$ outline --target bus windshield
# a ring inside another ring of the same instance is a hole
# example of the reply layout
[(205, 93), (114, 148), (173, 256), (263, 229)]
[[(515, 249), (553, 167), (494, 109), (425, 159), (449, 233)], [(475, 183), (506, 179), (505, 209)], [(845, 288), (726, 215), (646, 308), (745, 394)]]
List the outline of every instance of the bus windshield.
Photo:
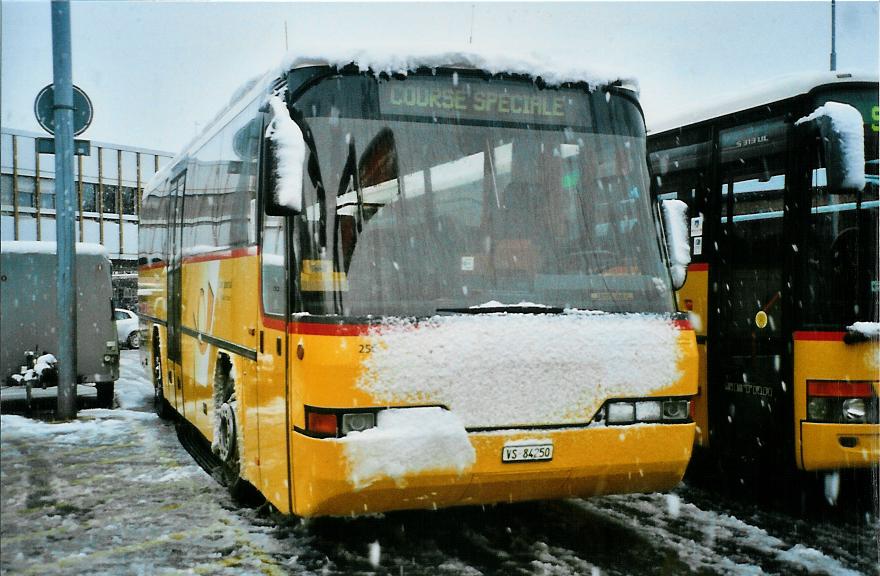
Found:
[(439, 75), (385, 80), (363, 75), (334, 76), (317, 84), (295, 102), (313, 144), (305, 178), (305, 208), (293, 227), (298, 261), (297, 309), (316, 314), (429, 316), (441, 311), (489, 305), (588, 309), (612, 312), (673, 312), (672, 290), (661, 255), (649, 203), (644, 127), (637, 104), (614, 92), (538, 88), (533, 82)]

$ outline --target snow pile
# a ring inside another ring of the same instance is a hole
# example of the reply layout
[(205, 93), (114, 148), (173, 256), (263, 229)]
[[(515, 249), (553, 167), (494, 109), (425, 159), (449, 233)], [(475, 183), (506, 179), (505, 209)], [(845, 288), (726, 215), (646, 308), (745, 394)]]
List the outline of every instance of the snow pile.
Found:
[(378, 568), (380, 564), (381, 552), (381, 547), (379, 541), (375, 541), (369, 544), (369, 560), (372, 567)]
[(37, 358), (33, 371), (38, 375), (42, 376), (44, 371), (48, 369), (53, 369), (57, 363), (57, 359), (54, 355), (50, 354), (44, 354)]
[(310, 45), (293, 48), (283, 59), (277, 73), (282, 74), (294, 67), (311, 64), (325, 64), (341, 67), (354, 63), (362, 70), (371, 69), (374, 73), (405, 74), (420, 67), (434, 68), (443, 67), (466, 67), (484, 70), (493, 74), (500, 73), (522, 74), (541, 78), (549, 84), (560, 84), (568, 82), (585, 82), (593, 88), (620, 80), (637, 88), (637, 82), (633, 77), (584, 65), (584, 59), (571, 54), (565, 61), (558, 56), (552, 57), (545, 54), (514, 54), (470, 45), (464, 50), (457, 45), (434, 46), (373, 46), (369, 48), (353, 45), (329, 44), (320, 48)]
[[(679, 497), (675, 515), (670, 513), (668, 495), (655, 493), (644, 495), (622, 495), (572, 501), (577, 507), (638, 531), (643, 538), (664, 543), (666, 548), (677, 552), (678, 558), (694, 573), (743, 574), (765, 574), (761, 566), (774, 566), (773, 573), (809, 573), (843, 575), (853, 575), (859, 573), (847, 568), (838, 560), (803, 544), (792, 544), (770, 533), (764, 528), (750, 524), (719, 510), (705, 510)], [(696, 527), (695, 531), (679, 531), (675, 528), (682, 525)], [(791, 537), (802, 538), (795, 527)], [(699, 529), (706, 531), (699, 539)], [(671, 523), (670, 517), (677, 519)]]
[(4, 414), (0, 418), (0, 433), (4, 440), (16, 438), (26, 440), (44, 439), (56, 444), (69, 445), (101, 445), (113, 442), (130, 428), (132, 420), (154, 420), (158, 417), (154, 414), (135, 411), (123, 410), (90, 409), (79, 411), (77, 420), (59, 423), (51, 423), (28, 419), (21, 416)]
[(818, 574), (833, 574), (837, 576), (859, 576), (859, 572), (845, 568), (838, 560), (829, 557), (820, 551), (801, 544), (796, 544), (790, 550), (779, 551), (779, 559), (804, 570), (804, 572)]
[(858, 110), (851, 105), (834, 102), (829, 102), (818, 108), (811, 114), (796, 121), (795, 125), (825, 118), (829, 121), (820, 123), (820, 128), (823, 138), (832, 146), (839, 145), (844, 165), (840, 166), (843, 174), (842, 187), (861, 190), (865, 185), (865, 160), (863, 122), (862, 117)]
[(120, 377), (115, 386), (115, 395), (117, 403), (123, 414), (140, 409), (144, 409), (152, 413), (154, 391), (151, 377), (148, 372), (141, 364), (138, 350), (122, 350), (120, 361)]
[(876, 322), (857, 322), (847, 327), (847, 330), (864, 336), (870, 338), (880, 338), (880, 323)]
[[(13, 253), (20, 254), (57, 254), (57, 243), (53, 241), (2, 241), (0, 244), (0, 253), (9, 254)], [(82, 254), (108, 256), (108, 252), (103, 245), (91, 243), (76, 243), (75, 248), (76, 254)]]
[(137, 482), (153, 484), (157, 484), (175, 482), (204, 476), (206, 472), (194, 463), (189, 465), (174, 468), (157, 475), (156, 471), (152, 471), (129, 478), (133, 482)]
[(39, 381), (43, 378), (44, 372), (49, 371), (56, 369), (57, 359), (54, 355), (46, 353), (40, 356), (36, 359), (33, 368), (28, 369), (20, 374), (13, 374), (9, 377), (18, 384), (25, 383), (29, 381)]
[(662, 206), (669, 250), (672, 277), (674, 286), (680, 287), (684, 284), (689, 263), (691, 258), (688, 228), (687, 205), (681, 200), (663, 200)]
[(476, 454), (470, 443), (464, 426), (457, 416), (438, 407), (425, 407), (405, 409), (390, 409), (379, 412), (376, 427), (360, 432), (352, 432), (339, 441), (343, 444), (349, 471), (349, 479), (356, 489), (363, 489), (381, 478), (390, 477), (400, 486), (405, 485), (405, 476), (430, 471), (455, 471), (461, 474), (475, 462)]
[(306, 148), (302, 132), (298, 125), (293, 121), (283, 101), (277, 96), (273, 95), (269, 99), (269, 103), (272, 109), (273, 117), (266, 130), (266, 137), (274, 141), (277, 167), (277, 180), (275, 192), (275, 198), (278, 204), (300, 212), (302, 208), (302, 172), (305, 159)]
[(491, 314), (451, 316), (437, 316), (421, 322), (392, 318), (370, 330), (373, 353), (365, 360), (357, 385), (378, 404), (399, 403), (443, 405), (455, 413), (467, 427), (513, 427), (526, 425), (587, 423), (607, 398), (646, 396), (671, 385), (681, 377), (677, 365), (679, 357), (678, 332), (670, 319), (658, 316), (567, 312), (563, 314)]

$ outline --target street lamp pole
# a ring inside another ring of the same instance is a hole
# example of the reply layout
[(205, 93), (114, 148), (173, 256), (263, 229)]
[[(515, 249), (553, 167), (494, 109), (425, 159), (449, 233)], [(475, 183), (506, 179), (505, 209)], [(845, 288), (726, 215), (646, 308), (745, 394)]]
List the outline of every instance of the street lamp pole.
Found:
[(55, 145), (57, 273), (58, 361), (58, 389), (57, 416), (63, 420), (75, 419), (77, 410), (76, 401), (77, 379), (76, 336), (77, 317), (76, 295), (74, 186), (73, 169), (73, 149), (74, 143), (71, 29), (69, 0), (51, 0), (52, 26)]
[(830, 66), (830, 71), (836, 71), (837, 67), (836, 56), (836, 0), (831, 0), (831, 43)]

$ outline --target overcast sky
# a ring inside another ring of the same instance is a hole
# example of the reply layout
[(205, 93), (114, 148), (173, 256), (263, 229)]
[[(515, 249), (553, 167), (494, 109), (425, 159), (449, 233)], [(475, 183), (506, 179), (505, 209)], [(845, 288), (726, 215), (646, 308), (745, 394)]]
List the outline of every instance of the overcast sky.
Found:
[[(830, 46), (830, 2), (709, 2), (423, 3), (353, 3), (127, 2), (73, 2), (72, 9), (74, 82), (88, 93), (96, 109), (93, 124), (82, 138), (176, 152), (223, 107), (240, 83), (278, 64), (285, 52), (285, 21), (289, 45), (348, 43), (404, 46), (441, 43), (467, 48), (468, 42), (514, 53), (526, 52), (578, 60), (639, 78), (647, 124), (691, 106), (784, 74), (828, 70)], [(40, 131), (33, 114), (33, 100), (40, 89), (52, 81), (50, 3), (2, 0), (2, 94), (0, 118), (4, 127)], [(837, 1), (837, 69), (878, 72), (878, 2)]]

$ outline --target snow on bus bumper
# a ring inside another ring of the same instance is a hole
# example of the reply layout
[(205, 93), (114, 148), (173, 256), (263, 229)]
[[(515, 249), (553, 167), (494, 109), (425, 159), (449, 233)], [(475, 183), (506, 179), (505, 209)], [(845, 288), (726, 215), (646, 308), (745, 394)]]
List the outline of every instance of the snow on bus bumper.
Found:
[[(297, 434), (292, 447), (294, 467), (294, 513), (303, 516), (342, 516), (408, 509), (428, 509), (452, 506), (589, 496), (616, 493), (661, 491), (671, 489), (680, 482), (690, 458), (695, 430), (694, 423), (678, 424), (641, 424), (626, 426), (577, 428), (554, 430), (519, 430), (468, 433), (468, 439), (475, 452), (474, 463), (465, 470), (430, 470), (395, 478), (386, 476), (358, 489), (353, 482), (343, 443), (335, 439), (318, 439)], [(502, 450), (511, 444), (539, 445), (553, 442), (552, 460), (502, 462)]]
[(880, 424), (842, 424), (801, 422), (801, 445), (803, 469), (808, 471), (829, 470), (844, 468), (859, 468), (876, 467), (880, 462)]

